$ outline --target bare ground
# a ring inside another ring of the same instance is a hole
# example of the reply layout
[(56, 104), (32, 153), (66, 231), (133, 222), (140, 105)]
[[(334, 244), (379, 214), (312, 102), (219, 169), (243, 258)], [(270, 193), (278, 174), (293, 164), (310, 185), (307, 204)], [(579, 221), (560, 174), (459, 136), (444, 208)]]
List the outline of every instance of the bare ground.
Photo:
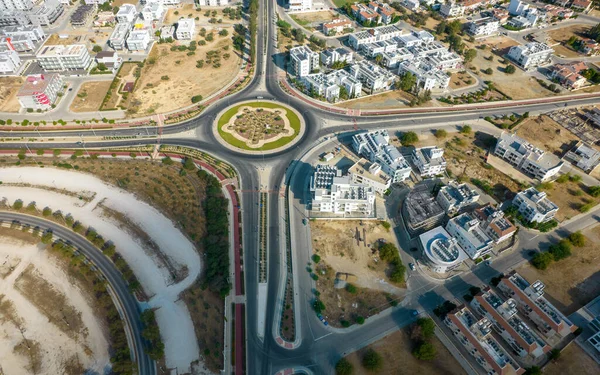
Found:
[(101, 104), (112, 82), (110, 81), (98, 81), (96, 82), (87, 82), (82, 84), (71, 104), (70, 109), (73, 112), (90, 112), (99, 110)]
[(16, 95), (18, 91), (22, 85), (23, 81), (23, 77), (0, 77), (0, 112), (18, 112), (21, 107), (17, 99)]
[(561, 354), (560, 358), (556, 361), (552, 361), (543, 369), (543, 373), (547, 375), (559, 375), (570, 374), (591, 375), (600, 373), (600, 365), (596, 362), (578, 345), (576, 343), (572, 342)]
[(548, 31), (548, 36), (553, 40), (562, 44), (554, 46), (552, 47), (557, 55), (561, 55), (565, 57), (577, 57), (582, 55), (565, 44), (572, 36), (574, 36), (580, 39), (585, 37), (586, 32), (591, 28), (589, 26), (579, 25), (573, 25), (562, 28)]
[(524, 121), (515, 128), (517, 135), (548, 152), (550, 152), (560, 157), (573, 146), (573, 145), (579, 138), (546, 115), (529, 118)]

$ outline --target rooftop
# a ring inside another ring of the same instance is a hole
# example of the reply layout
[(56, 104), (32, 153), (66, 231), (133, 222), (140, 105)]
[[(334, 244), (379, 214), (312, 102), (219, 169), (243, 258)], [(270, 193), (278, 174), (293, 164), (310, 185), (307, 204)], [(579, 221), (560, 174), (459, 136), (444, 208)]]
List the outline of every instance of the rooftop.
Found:
[(419, 239), (425, 254), (430, 261), (436, 264), (449, 266), (463, 261), (468, 258), (467, 256), (457, 242), (443, 227), (439, 226), (431, 230), (420, 235)]
[(423, 185), (419, 186), (416, 186), (408, 195), (404, 203), (408, 212), (408, 221), (412, 224), (418, 224), (434, 217), (437, 217), (445, 213), (443, 209), (434, 198), (428, 186)]
[(28, 96), (35, 95), (39, 93), (44, 92), (48, 86), (56, 77), (60, 77), (60, 74), (51, 73), (53, 74), (28, 75), (26, 79), (17, 94), (17, 96)]
[(82, 54), (87, 51), (86, 46), (82, 44), (74, 44), (72, 45), (45, 45), (37, 55), (38, 58), (43, 57), (70, 56), (77, 56)]
[(383, 184), (387, 184), (391, 178), (384, 173), (379, 172), (375, 174), (371, 173), (371, 168), (374, 164), (361, 157), (355, 164), (351, 166), (348, 172), (356, 174), (374, 181), (379, 182)]
[(548, 199), (546, 193), (537, 191), (535, 188), (532, 187), (518, 193), (517, 192), (517, 197), (524, 200), (528, 206), (533, 207), (542, 214), (546, 214), (554, 210), (558, 210), (558, 206)]

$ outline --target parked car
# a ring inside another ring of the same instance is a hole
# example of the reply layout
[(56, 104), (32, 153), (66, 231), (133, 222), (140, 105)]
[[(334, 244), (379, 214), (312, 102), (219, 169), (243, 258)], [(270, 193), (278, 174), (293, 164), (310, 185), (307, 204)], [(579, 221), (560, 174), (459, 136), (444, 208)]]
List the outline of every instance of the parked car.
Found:
[(413, 310), (412, 313), (413, 316), (418, 316), (419, 314), (418, 310)]
[(304, 225), (307, 225), (307, 219), (305, 218), (303, 218), (302, 221)]
[(417, 270), (416, 269), (415, 265), (413, 263), (409, 263), (409, 268), (413, 271)]

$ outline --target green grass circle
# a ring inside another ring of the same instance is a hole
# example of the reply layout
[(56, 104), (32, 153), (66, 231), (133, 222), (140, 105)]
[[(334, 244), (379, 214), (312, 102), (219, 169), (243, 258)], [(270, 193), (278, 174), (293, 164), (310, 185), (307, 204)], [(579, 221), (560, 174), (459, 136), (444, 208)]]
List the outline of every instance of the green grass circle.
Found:
[[(276, 149), (289, 143), (300, 134), (301, 126), (301, 122), (297, 114), (292, 110), (281, 105), (270, 102), (250, 102), (248, 103), (243, 103), (229, 108), (219, 119), (217, 125), (218, 132), (221, 138), (228, 143), (233, 146), (240, 149), (252, 151), (266, 151)], [(222, 130), (222, 127), (229, 122), (232, 117), (240, 110), (238, 109), (245, 106), (256, 108), (263, 108), (280, 109), (285, 111), (284, 117), (285, 115), (290, 123), (291, 128), (294, 130), (294, 134), (290, 136), (281, 138), (274, 141), (265, 143), (262, 147), (256, 148), (249, 147), (245, 142), (237, 139), (233, 135)]]

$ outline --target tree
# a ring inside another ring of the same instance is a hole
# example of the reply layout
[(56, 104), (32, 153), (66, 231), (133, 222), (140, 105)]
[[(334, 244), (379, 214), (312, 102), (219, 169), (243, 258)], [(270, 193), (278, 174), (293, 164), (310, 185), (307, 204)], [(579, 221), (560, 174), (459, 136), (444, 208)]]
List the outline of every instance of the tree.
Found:
[(52, 210), (48, 207), (45, 207), (42, 212), (43, 216), (50, 216), (52, 214)]
[(599, 197), (600, 195), (600, 186), (592, 186), (590, 187), (589, 188), (589, 194), (594, 197)]
[(365, 320), (365, 318), (361, 316), (357, 316), (355, 319), (356, 323), (358, 323), (360, 325), (364, 324)]
[(313, 254), (311, 258), (312, 258), (313, 262), (317, 264), (320, 262), (321, 258), (319, 255), (315, 254)]
[(435, 325), (434, 321), (430, 318), (419, 318), (416, 322), (417, 325), (420, 329), (420, 333), (423, 339), (428, 339), (432, 337), (433, 337), (435, 329)]
[(362, 364), (367, 370), (371, 371), (375, 371), (380, 370), (383, 364), (383, 359), (379, 353), (372, 349), (368, 349), (364, 355), (362, 360)]
[(484, 73), (489, 75), (493, 74), (493, 72), (492, 68), (488, 68), (482, 71), (484, 72)]
[(420, 360), (431, 360), (435, 359), (437, 352), (436, 354), (436, 349), (434, 345), (432, 343), (428, 342), (422, 342), (418, 344), (418, 345), (412, 353), (414, 357)]
[(549, 354), (550, 361), (551, 360), (558, 360), (560, 358), (561, 352), (559, 349), (552, 349)]
[(313, 304), (313, 307), (316, 313), (319, 314), (323, 311), (324, 311), (326, 307), (322, 301), (317, 299)]
[(531, 262), (534, 267), (541, 270), (546, 270), (553, 260), (554, 260), (552, 254), (548, 252), (541, 252), (543, 253), (538, 253), (532, 258)]
[(472, 129), (469, 125), (465, 125), (461, 127), (460, 132), (460, 133), (465, 134), (470, 134), (472, 130)]
[(405, 72), (407, 73), (402, 74), (399, 81), (398, 80), (397, 86), (402, 90), (407, 92), (411, 91), (416, 84), (417, 80), (416, 76), (409, 72)]
[(435, 137), (439, 139), (445, 138), (447, 135), (447, 131), (443, 129), (437, 129), (435, 132)]
[(470, 49), (466, 51), (465, 50), (464, 57), (465, 62), (471, 62), (477, 55), (477, 50), (475, 49)]
[(97, 68), (98, 70), (102, 71), (106, 71), (108, 69), (106, 65), (103, 63), (98, 63)]
[(347, 283), (345, 288), (348, 292), (352, 294), (356, 294), (358, 292), (357, 287), (350, 283)]
[(418, 136), (415, 132), (411, 131), (402, 134), (401, 138), (401, 142), (403, 146), (408, 146), (413, 145), (419, 141)]
[(379, 255), (382, 260), (389, 262), (391, 262), (396, 259), (399, 258), (398, 249), (392, 244), (388, 242), (380, 246), (379, 251)]
[(50, 244), (50, 243), (52, 240), (53, 236), (52, 232), (48, 231), (47, 231), (43, 233), (41, 237), (41, 242), (44, 244)]
[(552, 254), (552, 258), (556, 261), (558, 261), (566, 258), (570, 256), (571, 254), (571, 247), (570, 243), (566, 240), (561, 240), (558, 244), (549, 246), (549, 253)]
[(537, 366), (534, 366), (527, 368), (524, 374), (525, 375), (540, 375), (542, 374), (541, 369)]
[(98, 53), (102, 51), (102, 47), (99, 45), (94, 45), (92, 49), (94, 51), (92, 52)]
[(13, 205), (13, 209), (18, 210), (20, 210), (23, 206), (23, 201), (19, 199), (15, 201)]
[(586, 238), (580, 231), (572, 233), (571, 233), (568, 238), (572, 245), (577, 247), (581, 247), (585, 246)]
[(211, 34), (207, 34), (205, 38), (206, 41), (210, 42), (214, 40), (214, 38), (213, 33), (209, 33)]
[(346, 359), (345, 358), (341, 358), (338, 362), (335, 367), (336, 375), (350, 375), (352, 374), (354, 369), (352, 364)]
[(192, 97), (191, 100), (192, 103), (196, 103), (202, 101), (203, 98), (202, 95), (196, 95)]
[(508, 64), (505, 69), (505, 73), (510, 74), (514, 74), (516, 70), (515, 66), (511, 64)]
[(222, 29), (219, 33), (220, 36), (224, 37), (228, 35), (228, 31), (226, 29)]
[(192, 158), (188, 157), (185, 157), (183, 161), (183, 168), (187, 170), (192, 170), (196, 169), (196, 166)]

